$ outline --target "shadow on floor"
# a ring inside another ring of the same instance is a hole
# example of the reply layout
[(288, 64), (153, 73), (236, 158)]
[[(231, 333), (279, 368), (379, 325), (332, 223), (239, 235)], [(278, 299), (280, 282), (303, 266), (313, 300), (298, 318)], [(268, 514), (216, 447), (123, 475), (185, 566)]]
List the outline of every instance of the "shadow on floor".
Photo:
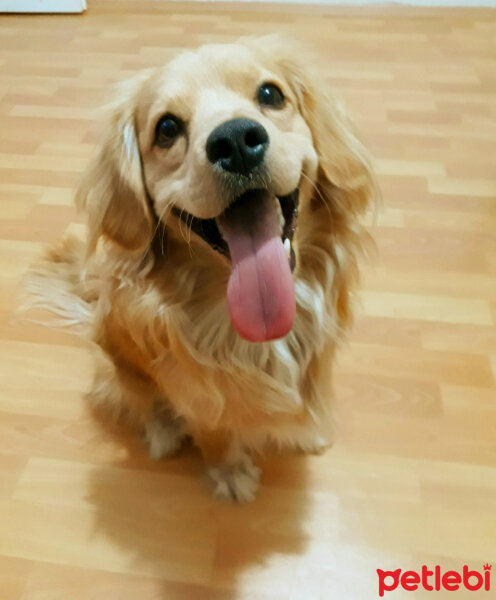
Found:
[(119, 572), (154, 579), (153, 593), (147, 592), (143, 600), (259, 600), (287, 598), (292, 585), (287, 576), (287, 567), (281, 568), (285, 556), (297, 557), (305, 552), (307, 537), (302, 527), (307, 509), (307, 457), (297, 455), (271, 456), (260, 463), (263, 470), (261, 489), (254, 503), (244, 505), (232, 504), (214, 499), (210, 493), (199, 453), (195, 448), (187, 447), (174, 457), (158, 461), (152, 461), (138, 435), (123, 425), (109, 423), (103, 414), (94, 413), (95, 420), (105, 434), (125, 450), (126, 458), (107, 467), (93, 471), (88, 482), (88, 498), (95, 510), (95, 537), (106, 544)]

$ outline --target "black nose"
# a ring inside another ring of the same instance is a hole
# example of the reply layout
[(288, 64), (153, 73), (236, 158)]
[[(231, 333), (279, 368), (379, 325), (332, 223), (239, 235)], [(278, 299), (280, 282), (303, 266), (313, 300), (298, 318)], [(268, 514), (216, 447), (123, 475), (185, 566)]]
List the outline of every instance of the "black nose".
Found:
[(262, 162), (269, 143), (269, 137), (264, 127), (255, 121), (242, 118), (237, 118), (225, 122), (214, 129), (207, 139), (206, 147), (207, 157), (212, 164), (218, 165), (226, 171), (247, 175), (258, 165)]

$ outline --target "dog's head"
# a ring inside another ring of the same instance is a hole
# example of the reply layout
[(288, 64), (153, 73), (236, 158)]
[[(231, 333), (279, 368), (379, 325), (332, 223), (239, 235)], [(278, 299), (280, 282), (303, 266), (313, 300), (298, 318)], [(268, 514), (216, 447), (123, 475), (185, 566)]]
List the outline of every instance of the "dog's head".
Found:
[(191, 229), (187, 242), (197, 245), (223, 268), (228, 264), (231, 268), (227, 296), (232, 323), (241, 336), (255, 342), (281, 337), (291, 329), (295, 310), (293, 274), (298, 261), (298, 212), (323, 204), (331, 216), (327, 228), (348, 226), (367, 206), (373, 184), (365, 153), (341, 113), (325, 92), (323, 82), (310, 74), (312, 67), (288, 42), (272, 37), (245, 40), (233, 45), (211, 45), (181, 54), (164, 67), (140, 75), (125, 88), (113, 111), (109, 132), (97, 161), (88, 174), (79, 194), (79, 201), (89, 212), (92, 241), (102, 235), (119, 245), (123, 252), (149, 252), (155, 235), (164, 227)]

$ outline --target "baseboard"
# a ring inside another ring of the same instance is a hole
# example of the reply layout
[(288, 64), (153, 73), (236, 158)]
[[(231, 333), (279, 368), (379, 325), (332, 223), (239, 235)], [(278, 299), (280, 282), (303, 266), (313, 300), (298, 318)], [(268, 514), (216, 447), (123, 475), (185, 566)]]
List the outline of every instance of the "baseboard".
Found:
[[(251, 3), (260, 3), (297, 4), (302, 6), (306, 5), (323, 5), (344, 7), (351, 6), (393, 7), (403, 5), (414, 7), (444, 7), (448, 8), (453, 7), (496, 7), (496, 0), (188, 0), (194, 2), (227, 2), (232, 4)], [(170, 0), (154, 0), (158, 2), (169, 2)], [(182, 0), (172, 0), (181, 2)]]

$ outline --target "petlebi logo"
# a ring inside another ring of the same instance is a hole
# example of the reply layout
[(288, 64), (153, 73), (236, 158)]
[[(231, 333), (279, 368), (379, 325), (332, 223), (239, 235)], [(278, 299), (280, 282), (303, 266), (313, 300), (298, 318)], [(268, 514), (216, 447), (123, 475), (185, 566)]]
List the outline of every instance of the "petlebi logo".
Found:
[(462, 589), (469, 591), (476, 591), (480, 590), (491, 591), (491, 571), (492, 565), (484, 563), (482, 571), (472, 570), (465, 564), (461, 572), (452, 570), (443, 572), (438, 564), (431, 570), (424, 564), (420, 572), (411, 570), (403, 572), (401, 568), (390, 571), (377, 569), (378, 579), (378, 588), (379, 596), (383, 597), (385, 593), (396, 590), (398, 586), (407, 591), (415, 591), (420, 588), (429, 591), (455, 591)]

